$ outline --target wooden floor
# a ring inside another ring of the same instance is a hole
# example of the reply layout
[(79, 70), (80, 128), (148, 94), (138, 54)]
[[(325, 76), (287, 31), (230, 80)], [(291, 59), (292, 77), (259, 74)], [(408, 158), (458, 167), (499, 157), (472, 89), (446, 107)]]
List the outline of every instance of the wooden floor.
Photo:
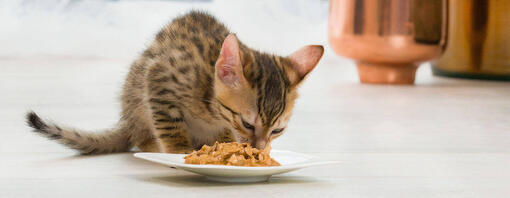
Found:
[(323, 60), (304, 85), (287, 133), (273, 144), (273, 148), (291, 150), (343, 161), (341, 164), (310, 168), (272, 177), (269, 182), (252, 184), (230, 184), (209, 182), (200, 176), (136, 159), (129, 153), (85, 157), (32, 133), (24, 122), (24, 113), (32, 109), (42, 116), (62, 124), (85, 129), (100, 129), (113, 126), (118, 119), (120, 87), (131, 60), (103, 59), (82, 59), (63, 57), (43, 57), (35, 59), (0, 59), (0, 197), (233, 197), (454, 197), (508, 197), (510, 193), (510, 83), (456, 80), (431, 76), (428, 66), (420, 67), (416, 86), (390, 86), (362, 85), (357, 82), (355, 67), (351, 63), (327, 53)]

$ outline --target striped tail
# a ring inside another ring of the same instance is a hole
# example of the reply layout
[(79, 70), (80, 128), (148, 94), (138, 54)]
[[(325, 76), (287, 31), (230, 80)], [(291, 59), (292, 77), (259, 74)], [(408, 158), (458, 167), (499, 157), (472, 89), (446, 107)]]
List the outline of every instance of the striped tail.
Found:
[(63, 128), (51, 123), (47, 124), (36, 114), (33, 111), (26, 114), (27, 124), (34, 129), (34, 132), (38, 133), (50, 139), (52, 139), (70, 148), (77, 150), (84, 155), (120, 152), (128, 151), (132, 147), (127, 133), (123, 133), (120, 129), (116, 129), (106, 130), (100, 133), (94, 133), (65, 128)]

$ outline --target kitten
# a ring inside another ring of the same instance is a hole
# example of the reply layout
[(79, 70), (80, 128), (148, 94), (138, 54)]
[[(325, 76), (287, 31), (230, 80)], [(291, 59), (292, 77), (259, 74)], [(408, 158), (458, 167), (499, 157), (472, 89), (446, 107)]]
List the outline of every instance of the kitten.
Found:
[(27, 113), (27, 123), (37, 132), (77, 150), (84, 154), (93, 154), (128, 151), (134, 146), (146, 152), (189, 153), (205, 144), (212, 145), (215, 141), (224, 142), (234, 141), (251, 144), (257, 148), (263, 148), (283, 133), (291, 114), (297, 94), (296, 89), (306, 75), (316, 66), (324, 51), (322, 46), (316, 45), (305, 46), (287, 57), (276, 56), (250, 49), (242, 43), (222, 24), (213, 17), (203, 12), (193, 11), (185, 15), (177, 18), (159, 32), (151, 45), (132, 65), (123, 88), (121, 118), (116, 128), (97, 133), (81, 131), (44, 122), (33, 112)]

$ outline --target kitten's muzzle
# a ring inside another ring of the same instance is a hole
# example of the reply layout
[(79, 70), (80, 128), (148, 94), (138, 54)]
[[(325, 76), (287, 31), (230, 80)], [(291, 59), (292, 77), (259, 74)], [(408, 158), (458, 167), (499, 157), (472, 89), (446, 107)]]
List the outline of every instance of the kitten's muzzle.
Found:
[(254, 142), (253, 141), (252, 146), (257, 148), (258, 149), (264, 149), (266, 146), (268, 142), (268, 139), (263, 137), (264, 138), (256, 138)]

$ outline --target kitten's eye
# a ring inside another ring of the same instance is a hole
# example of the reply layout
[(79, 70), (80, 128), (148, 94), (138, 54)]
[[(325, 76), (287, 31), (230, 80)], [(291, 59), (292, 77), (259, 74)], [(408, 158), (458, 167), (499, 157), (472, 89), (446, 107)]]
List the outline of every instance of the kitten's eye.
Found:
[(245, 121), (243, 120), (245, 119), (242, 119), (242, 123), (245, 128), (250, 130), (254, 130), (254, 126), (250, 124)]
[(272, 134), (277, 134), (281, 133), (284, 129), (285, 128), (278, 128), (280, 129), (276, 129), (272, 131)]

